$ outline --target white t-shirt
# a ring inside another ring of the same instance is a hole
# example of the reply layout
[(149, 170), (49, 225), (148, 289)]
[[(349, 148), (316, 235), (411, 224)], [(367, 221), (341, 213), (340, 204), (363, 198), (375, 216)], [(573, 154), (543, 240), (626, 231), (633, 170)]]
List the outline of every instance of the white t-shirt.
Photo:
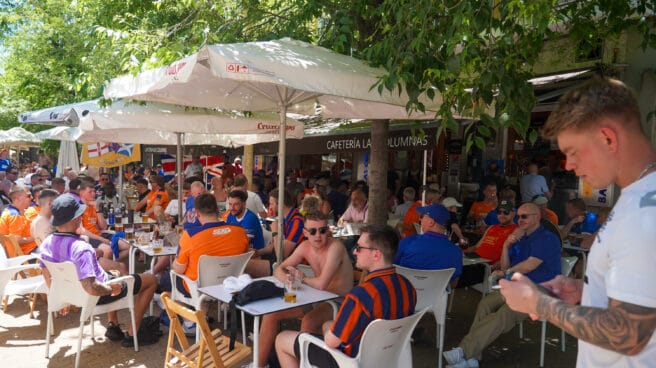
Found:
[[(603, 308), (608, 308), (608, 298), (656, 309), (656, 172), (624, 188), (618, 201), (609, 215), (607, 222), (602, 226), (592, 246), (587, 265), (586, 272), (588, 283), (584, 285), (581, 305)], [(637, 356), (626, 356), (579, 340), (577, 367), (653, 367), (656, 362), (656, 338), (653, 334), (651, 339), (642, 351)]]
[(39, 238), (39, 243), (42, 241), (50, 234), (54, 231), (53, 227), (51, 226), (50, 219), (40, 214), (35, 217), (31, 223), (30, 228), (30, 234), (35, 240)]

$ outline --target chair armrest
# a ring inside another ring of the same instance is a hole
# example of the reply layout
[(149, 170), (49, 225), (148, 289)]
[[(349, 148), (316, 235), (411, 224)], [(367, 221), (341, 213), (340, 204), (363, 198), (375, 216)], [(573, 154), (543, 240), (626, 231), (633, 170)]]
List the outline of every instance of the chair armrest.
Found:
[(31, 254), (29, 255), (23, 255), (10, 258), (7, 259), (9, 267), (20, 265), (28, 261), (33, 260), (39, 260), (40, 258), (36, 255)]
[(36, 270), (41, 271), (41, 269), (39, 265), (35, 264), (29, 264), (25, 265), (19, 265), (8, 267), (4, 269), (0, 270), (0, 272), (10, 274), (12, 277), (17, 274), (23, 271), (32, 269)]
[(179, 277), (180, 278), (181, 278), (186, 282), (190, 289), (196, 289), (197, 281), (192, 280), (184, 274), (180, 274), (176, 272), (171, 270), (170, 273), (171, 274), (172, 288), (175, 287), (175, 279)]
[(171, 290), (172, 299), (174, 300), (183, 301), (179, 298), (184, 298), (184, 300), (190, 300), (185, 297), (178, 291), (177, 287), (176, 278), (180, 278), (184, 280), (189, 288), (189, 293), (191, 296), (191, 300), (195, 303), (197, 303), (197, 297), (199, 293), (197, 291), (197, 281), (190, 280), (190, 278), (183, 274), (176, 273), (175, 271), (171, 270), (170, 272), (171, 282), (171, 286), (172, 292)]
[(301, 333), (299, 336), (299, 344), (301, 368), (311, 367), (308, 360), (308, 349), (310, 344), (313, 344), (328, 352), (335, 360), (340, 368), (345, 368), (350, 367), (357, 368), (358, 366), (357, 361), (353, 358), (349, 357), (339, 350), (327, 347), (324, 341), (308, 333)]
[(127, 291), (127, 295), (131, 295), (133, 294), (134, 282), (134, 277), (131, 275), (124, 275), (126, 276), (121, 276), (110, 280), (105, 284), (111, 284), (115, 283), (126, 282), (128, 290)]

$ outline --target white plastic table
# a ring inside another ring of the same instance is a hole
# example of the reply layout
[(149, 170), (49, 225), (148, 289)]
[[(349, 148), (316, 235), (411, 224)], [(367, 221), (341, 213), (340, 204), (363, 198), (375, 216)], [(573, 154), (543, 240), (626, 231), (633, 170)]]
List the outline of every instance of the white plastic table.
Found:
[[(286, 303), (282, 297), (265, 299), (253, 302), (243, 306), (235, 306), (240, 310), (254, 316), (253, 339), (253, 358), (254, 364), (256, 364), (259, 351), (259, 331), (260, 317), (264, 315), (289, 309), (331, 300), (340, 297), (333, 293), (316, 289), (304, 284), (296, 292), (296, 303)], [(200, 292), (228, 304), (232, 298), (232, 293), (227, 292), (224, 288), (222, 284), (200, 288)], [(268, 280), (274, 282), (278, 287), (283, 287), (283, 283), (275, 278), (271, 276), (257, 279), (255, 280)]]
[(582, 272), (584, 276), (585, 274), (586, 267), (587, 261), (587, 255), (591, 249), (587, 248), (583, 248), (579, 246), (573, 246), (569, 240), (565, 239), (563, 242), (563, 249), (567, 249), (572, 250), (579, 252), (582, 256)]

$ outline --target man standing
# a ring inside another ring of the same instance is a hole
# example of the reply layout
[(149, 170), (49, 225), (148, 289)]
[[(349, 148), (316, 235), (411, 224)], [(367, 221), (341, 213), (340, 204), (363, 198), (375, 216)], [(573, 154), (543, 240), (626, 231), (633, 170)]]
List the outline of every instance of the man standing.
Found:
[[(368, 324), (377, 319), (393, 320), (403, 318), (413, 314), (416, 303), (416, 291), (410, 282), (404, 277), (396, 273), (392, 263), (398, 246), (399, 239), (396, 231), (388, 226), (371, 225), (362, 229), (362, 233), (354, 250), (357, 260), (356, 266), (369, 272), (363, 283), (355, 287), (346, 295), (335, 320), (323, 324), (323, 337), (327, 347), (339, 349), (352, 358), (358, 354), (361, 336)], [(276, 352), (283, 368), (298, 366), (299, 347), (297, 331), (282, 331), (276, 339)], [(338, 365), (328, 353), (312, 344), (309, 353), (310, 364), (320, 367), (337, 367)]]
[(246, 208), (247, 193), (241, 190), (233, 190), (228, 195), (228, 213), (227, 211), (225, 221), (229, 224), (240, 226), (246, 230), (249, 240), (250, 248), (256, 249), (261, 249), (265, 246), (262, 226), (256, 214)]
[[(353, 286), (353, 269), (349, 257), (343, 244), (338, 240), (332, 238), (327, 222), (327, 216), (319, 211), (306, 214), (303, 232), (307, 239), (299, 245), (289, 258), (285, 259), (274, 271), (274, 276), (284, 282), (292, 274), (303, 283), (317, 289), (329, 291), (342, 296), (346, 295)], [(301, 324), (301, 331), (318, 334), (322, 332), (323, 323), (332, 319), (332, 307), (327, 303), (322, 303), (310, 308), (294, 308), (276, 313), (268, 314), (263, 317), (260, 335), (260, 345), (258, 363), (260, 367), (264, 366), (274, 343), (279, 327), (279, 322), (284, 319), (303, 317)], [(307, 277), (295, 267), (302, 263), (308, 263), (316, 276)]]
[[(218, 256), (229, 256), (245, 253), (248, 249), (248, 239), (245, 230), (238, 226), (228, 225), (220, 221), (218, 217), (218, 208), (213, 195), (204, 193), (194, 199), (196, 209), (201, 226), (184, 232), (180, 238), (180, 251), (172, 266), (174, 272), (185, 275), (195, 281), (198, 277), (198, 262), (201, 255)], [(190, 296), (188, 287), (182, 279), (178, 278), (178, 285), (174, 285), (178, 290), (188, 297)]]
[(642, 129), (638, 103), (629, 88), (617, 80), (596, 78), (581, 87), (566, 94), (548, 120), (542, 132), (546, 138), (557, 138), (559, 147), (567, 159), (566, 170), (573, 170), (594, 188), (604, 188), (614, 183), (622, 189), (621, 196), (595, 238), (588, 260), (585, 278), (577, 280), (559, 276), (543, 285), (556, 294), (557, 299), (540, 293), (526, 277), (515, 273), (511, 281), (500, 282), (503, 294), (512, 308), (537, 318), (544, 318), (579, 339), (577, 367), (651, 367), (656, 360), (656, 340), (653, 336), (656, 325), (656, 273), (656, 253), (653, 248), (656, 237), (656, 202), (653, 195), (656, 184), (656, 151)]
[[(98, 263), (95, 249), (76, 234), (81, 222), (81, 217), (85, 210), (86, 205), (78, 203), (72, 196), (63, 195), (52, 201), (52, 225), (56, 227), (57, 231), (47, 237), (40, 246), (40, 254), (42, 259), (53, 262), (61, 262), (70, 261), (76, 265), (78, 279), (87, 293), (101, 296), (97, 304), (106, 304), (125, 297), (127, 293), (127, 285), (123, 283), (106, 284), (114, 276), (118, 276), (117, 272), (106, 273)], [(152, 275), (146, 274), (134, 275), (134, 313), (136, 326), (140, 326), (141, 320), (151, 300), (156, 287), (156, 278)], [(108, 313), (109, 324), (105, 336), (112, 340), (122, 340), (122, 347), (133, 347), (133, 333), (131, 325), (125, 336), (120, 328), (116, 311)], [(158, 341), (158, 337), (145, 335), (139, 330), (137, 336), (139, 345), (148, 345)], [(50, 286), (51, 278), (45, 266), (41, 265), (46, 283)]]
[[(540, 215), (539, 210), (535, 204), (529, 203), (521, 206), (518, 211), (519, 223), (519, 228), (508, 237), (503, 245), (499, 269), (492, 272), (496, 277), (503, 278), (505, 274), (520, 273), (535, 282), (543, 282), (551, 279), (560, 273), (560, 241), (556, 235), (544, 229), (540, 224)], [(469, 332), (462, 340), (457, 348), (444, 352), (444, 356), (448, 364), (458, 367), (478, 367), (478, 362), (481, 358), (483, 350), (501, 334), (510, 330), (518, 323), (527, 317), (526, 314), (511, 310), (500, 293), (494, 292), (485, 296), (480, 302), (472, 325)]]
[(422, 233), (405, 238), (400, 241), (397, 253), (394, 259), (394, 264), (409, 268), (424, 270), (434, 270), (450, 268), (456, 268), (450, 280), (455, 280), (460, 276), (462, 269), (462, 252), (457, 246), (448, 240), (445, 226), (450, 217), (449, 212), (442, 204), (432, 204), (432, 205), (416, 208), (421, 217), (420, 221)]
[[(38, 247), (30, 233), (30, 223), (24, 215), (26, 210), (32, 203), (32, 195), (27, 187), (19, 185), (14, 185), (8, 194), (13, 204), (7, 206), (3, 211), (0, 217), (0, 234), (7, 235), (14, 235), (20, 247), (23, 254), (28, 254)], [(13, 248), (8, 244), (4, 244), (9, 257), (14, 257), (20, 254), (15, 253)]]
[(535, 196), (542, 195), (548, 198), (551, 198), (552, 194), (549, 190), (546, 180), (543, 176), (538, 174), (538, 164), (532, 161), (527, 167), (528, 174), (522, 177), (520, 181), (520, 191), (523, 204), (524, 203), (528, 203), (532, 201)]

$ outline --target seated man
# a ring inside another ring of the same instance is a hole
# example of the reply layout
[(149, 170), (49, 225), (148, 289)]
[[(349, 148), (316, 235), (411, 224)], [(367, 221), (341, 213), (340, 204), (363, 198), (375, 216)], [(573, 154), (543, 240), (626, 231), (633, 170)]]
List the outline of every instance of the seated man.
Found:
[[(7, 235), (14, 235), (18, 243), (23, 254), (28, 254), (35, 250), (37, 245), (30, 233), (30, 223), (25, 216), (25, 212), (32, 203), (32, 195), (29, 189), (22, 185), (13, 185), (9, 193), (12, 204), (6, 206), (3, 211), (0, 217), (0, 234)], [(9, 244), (4, 244), (9, 257), (14, 257), (18, 255)]]
[[(269, 195), (269, 210), (271, 214), (277, 216), (280, 209), (285, 215), (283, 222), (283, 259), (287, 258), (303, 240), (303, 229), (304, 225), (303, 218), (298, 210), (294, 208), (291, 196), (289, 192), (285, 191), (282, 206), (279, 206), (278, 191), (273, 189)], [(254, 278), (272, 275), (272, 264), (277, 260), (278, 244), (278, 221), (276, 220), (271, 223), (271, 228), (274, 234), (270, 243), (263, 248), (256, 251), (253, 257), (248, 263), (245, 271)]]
[[(463, 253), (474, 253), (480, 257), (490, 260), (493, 269), (498, 269), (504, 243), (509, 236), (517, 229), (518, 225), (513, 222), (515, 212), (513, 204), (508, 201), (501, 201), (498, 208), (495, 211), (499, 223), (491, 226), (486, 230), (483, 236), (476, 245), (466, 248)], [(457, 287), (465, 287), (477, 284), (483, 282), (485, 265), (480, 264), (476, 264), (463, 267), (463, 271)]]
[(419, 207), (415, 210), (421, 215), (421, 224), (422, 234), (413, 235), (405, 238), (400, 241), (397, 253), (394, 259), (394, 264), (409, 268), (424, 270), (434, 270), (450, 268), (456, 268), (451, 278), (452, 283), (460, 276), (462, 269), (462, 251), (453, 243), (447, 239), (445, 226), (450, 216), (449, 211), (442, 204), (433, 204), (425, 207)]
[[(544, 229), (540, 222), (540, 213), (538, 207), (532, 203), (523, 204), (518, 210), (519, 226), (504, 242), (500, 262), (500, 269), (493, 272), (493, 276), (502, 277), (506, 274), (517, 272), (523, 274), (535, 283), (545, 282), (560, 274), (560, 241), (556, 235)], [(478, 361), (481, 357), (483, 349), (495, 340), (499, 335), (510, 330), (518, 323), (527, 317), (526, 314), (513, 311), (507, 306), (503, 297), (500, 292), (493, 292), (485, 296), (480, 302), (472, 325), (469, 332), (455, 349), (443, 353), (448, 364), (458, 367), (478, 367)]]
[[(194, 199), (194, 204), (201, 226), (184, 232), (180, 238), (180, 248), (179, 253), (172, 265), (173, 271), (186, 276), (195, 281), (198, 277), (198, 262), (201, 255), (218, 256), (228, 256), (241, 254), (248, 251), (248, 239), (245, 230), (239, 226), (229, 225), (219, 220), (218, 215), (218, 207), (214, 196), (205, 192)], [(188, 287), (181, 278), (177, 278), (178, 284), (173, 287), (188, 297), (190, 296)]]
[(488, 213), (496, 208), (498, 204), (497, 191), (496, 183), (487, 183), (483, 192), (484, 197), (482, 201), (475, 201), (470, 208), (467, 216), (470, 220), (475, 222), (475, 230), (482, 233), (486, 227), (484, 220)]
[[(353, 269), (348, 255), (343, 244), (339, 240), (332, 238), (327, 222), (327, 216), (319, 211), (306, 214), (304, 233), (307, 239), (300, 244), (293, 253), (274, 270), (274, 276), (279, 279), (285, 281), (291, 272), (303, 283), (320, 290), (326, 290), (342, 296), (346, 295), (353, 285)], [(260, 343), (258, 361), (258, 366), (264, 366), (274, 343), (280, 320), (299, 317), (303, 316), (301, 331), (315, 333), (320, 333), (323, 323), (332, 319), (332, 307), (327, 303), (323, 303), (310, 308), (295, 308), (263, 316), (259, 339)], [(315, 277), (307, 277), (295, 267), (304, 262), (308, 263), (315, 273)]]
[(265, 247), (262, 226), (256, 214), (247, 208), (246, 207), (247, 195), (245, 191), (239, 190), (233, 190), (228, 195), (228, 211), (225, 212), (225, 221), (229, 224), (240, 226), (246, 230), (249, 240), (249, 247), (257, 250)]
[[(396, 273), (392, 263), (398, 246), (399, 239), (396, 231), (388, 226), (371, 225), (364, 228), (354, 251), (357, 259), (357, 267), (369, 272), (363, 283), (355, 287), (346, 295), (335, 320), (323, 324), (323, 339), (328, 347), (337, 348), (352, 357), (357, 355), (361, 337), (368, 324), (377, 319), (399, 319), (413, 314), (416, 303), (416, 292), (412, 284), (404, 277)], [(276, 339), (276, 351), (282, 368), (298, 366), (299, 348), (297, 331), (282, 331)], [(311, 344), (309, 352), (310, 364), (320, 367), (334, 367), (338, 366), (332, 357), (322, 349)]]
[(156, 203), (165, 211), (170, 200), (168, 194), (165, 189), (165, 180), (163, 176), (152, 175), (150, 178), (150, 183), (152, 190), (142, 199), (137, 203), (136, 208), (143, 208), (142, 211), (153, 220), (156, 219), (154, 211)]
[[(52, 225), (58, 230), (47, 237), (39, 247), (41, 258), (53, 262), (59, 262), (72, 261), (76, 266), (78, 278), (87, 293), (101, 296), (97, 304), (106, 304), (126, 296), (127, 288), (126, 283), (105, 284), (113, 277), (119, 275), (116, 271), (105, 272), (100, 266), (97, 260), (96, 252), (90, 244), (82, 239), (76, 232), (80, 225), (82, 216), (87, 206), (78, 202), (71, 196), (61, 195), (53, 201), (51, 206), (52, 218)], [(156, 287), (156, 278), (149, 274), (134, 275), (134, 313), (136, 326), (140, 326), (141, 320), (151, 300)], [(116, 311), (108, 313), (109, 324), (105, 336), (112, 340), (123, 340), (122, 347), (133, 347), (133, 333), (131, 325), (125, 336), (119, 326)], [(158, 337), (145, 335), (137, 331), (137, 337), (140, 346), (154, 343), (158, 341)], [(43, 274), (47, 284), (51, 283), (50, 274), (42, 263)]]
[[(415, 223), (419, 223), (420, 219), (419, 215), (416, 210), (417, 207), (421, 207), (422, 200), (418, 200), (413, 204), (409, 207), (403, 220), (402, 226), (400, 225), (401, 229), (402, 237), (409, 236), (416, 234)], [(442, 197), (440, 191), (433, 189), (426, 189), (425, 202), (425, 206), (430, 205), (434, 203), (440, 203)]]
[(587, 207), (583, 199), (579, 198), (569, 199), (566, 205), (566, 209), (567, 217), (571, 220), (562, 228), (562, 234), (568, 237), (573, 245), (579, 246), (585, 239), (586, 241), (601, 227), (598, 223), (596, 214), (587, 211)]
[(547, 197), (543, 196), (537, 196), (532, 202), (537, 205), (541, 213), (541, 218), (549, 221), (558, 227), (559, 221), (558, 217), (555, 212), (548, 208), (548, 201)]

